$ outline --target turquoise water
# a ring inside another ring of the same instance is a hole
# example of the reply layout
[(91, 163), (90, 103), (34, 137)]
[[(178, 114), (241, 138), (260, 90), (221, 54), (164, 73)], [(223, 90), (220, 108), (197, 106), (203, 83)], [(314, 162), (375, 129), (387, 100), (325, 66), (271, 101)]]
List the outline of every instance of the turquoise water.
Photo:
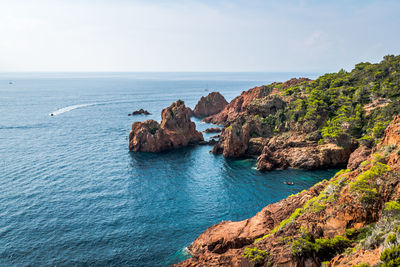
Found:
[[(159, 120), (161, 109), (179, 98), (193, 108), (200, 96), (207, 94), (205, 89), (221, 91), (229, 101), (244, 90), (256, 85), (285, 80), (299, 74), (247, 73), (210, 73), (206, 74), (148, 73), (126, 74), (111, 73), (101, 74), (0, 74), (0, 266), (44, 265), (109, 266), (125, 265), (132, 266), (165, 266), (187, 258), (184, 249), (201, 233), (210, 226), (223, 220), (241, 220), (252, 216), (268, 204), (300, 191), (333, 174), (336, 170), (320, 171), (289, 170), (260, 173), (254, 169), (254, 160), (231, 160), (208, 153), (211, 147), (191, 147), (158, 154), (129, 153), (127, 137), (133, 121), (151, 118)], [(126, 115), (140, 107), (150, 111), (154, 115), (131, 117)], [(296, 182), (295, 186), (286, 186), (281, 182), (291, 180)], [(210, 126), (196, 121), (197, 127), (202, 130)], [(52, 118), (49, 113), (57, 114)]]

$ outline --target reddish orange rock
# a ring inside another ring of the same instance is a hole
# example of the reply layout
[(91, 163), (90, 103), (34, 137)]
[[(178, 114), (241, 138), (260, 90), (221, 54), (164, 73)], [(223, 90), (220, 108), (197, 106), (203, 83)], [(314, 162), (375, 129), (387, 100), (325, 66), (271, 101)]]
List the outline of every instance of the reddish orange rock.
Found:
[[(374, 266), (381, 264), (379, 256), (388, 244), (385, 240), (389, 233), (395, 233), (398, 226), (398, 217), (393, 216), (395, 212), (386, 209), (385, 203), (398, 201), (400, 194), (400, 186), (398, 168), (398, 151), (400, 127), (400, 116), (397, 116), (386, 130), (385, 135), (381, 143), (375, 147), (366, 164), (353, 170), (346, 170), (336, 175), (329, 181), (323, 181), (308, 190), (287, 198), (277, 203), (268, 205), (253, 217), (244, 221), (234, 222), (222, 222), (211, 227), (198, 237), (188, 248), (194, 256), (176, 266), (284, 266), (292, 267), (301, 266), (321, 266), (322, 262), (326, 262), (326, 266), (353, 266), (364, 263)], [(356, 187), (360, 181), (360, 176), (373, 168), (379, 168), (380, 164), (387, 164), (387, 170), (379, 173), (368, 181), (376, 193), (367, 198), (362, 188)], [(264, 251), (267, 256), (259, 257), (255, 263), (244, 256), (247, 248), (255, 248), (259, 251)], [(340, 240), (335, 236), (342, 236), (341, 240), (347, 240), (335, 248), (329, 246), (333, 238)], [(312, 245), (318, 240), (324, 250), (315, 250)], [(277, 149), (281, 144), (276, 140), (276, 146), (271, 146), (271, 149)], [(366, 234), (365, 239), (358, 239), (362, 234)], [(294, 138), (290, 145), (297, 146)], [(334, 147), (325, 147), (330, 152)], [(265, 151), (265, 156), (273, 153)], [(355, 153), (352, 157), (356, 157), (359, 153)], [(357, 230), (361, 230), (361, 234), (357, 234)], [(375, 161), (379, 158), (379, 164)]]
[(153, 120), (148, 120), (144, 122), (136, 122), (132, 124), (132, 129), (129, 135), (129, 149), (133, 151), (158, 152), (174, 148), (183, 147), (192, 144), (196, 144), (204, 140), (201, 132), (196, 131), (196, 126), (190, 119), (190, 111), (185, 106), (183, 101), (179, 100), (173, 103), (170, 107), (166, 108), (162, 111), (162, 119), (161, 124)]
[(224, 97), (218, 92), (213, 92), (204, 97), (202, 97), (196, 105), (193, 111), (194, 116), (199, 117), (205, 117), (216, 114), (217, 113), (221, 111), (228, 103)]

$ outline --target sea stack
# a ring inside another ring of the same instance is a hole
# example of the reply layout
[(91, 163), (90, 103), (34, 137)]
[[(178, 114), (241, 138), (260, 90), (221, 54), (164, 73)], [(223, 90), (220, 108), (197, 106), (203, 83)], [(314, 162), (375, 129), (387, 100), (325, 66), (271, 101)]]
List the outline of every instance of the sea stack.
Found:
[(197, 131), (196, 128), (195, 123), (190, 120), (190, 112), (187, 108), (182, 100), (178, 100), (162, 111), (162, 117), (161, 124), (153, 120), (148, 120), (144, 122), (134, 122), (132, 125), (132, 129), (129, 135), (129, 148), (131, 151), (158, 152), (175, 148), (182, 147), (192, 144), (198, 144), (199, 142), (204, 140), (202, 133)]
[(202, 97), (196, 105), (193, 111), (194, 116), (202, 118), (203, 117), (207, 117), (211, 115), (213, 115), (220, 112), (228, 103), (224, 97), (218, 92), (213, 92), (204, 97)]

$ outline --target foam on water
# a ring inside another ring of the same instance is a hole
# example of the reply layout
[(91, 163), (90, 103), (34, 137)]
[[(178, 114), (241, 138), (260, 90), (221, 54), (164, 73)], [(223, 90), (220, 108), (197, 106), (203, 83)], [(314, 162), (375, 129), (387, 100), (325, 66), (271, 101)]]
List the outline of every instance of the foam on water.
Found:
[(91, 106), (97, 105), (100, 103), (88, 103), (86, 104), (81, 104), (68, 106), (57, 110), (50, 113), (48, 114), (51, 116), (56, 116), (61, 114), (64, 113), (71, 111), (75, 109)]

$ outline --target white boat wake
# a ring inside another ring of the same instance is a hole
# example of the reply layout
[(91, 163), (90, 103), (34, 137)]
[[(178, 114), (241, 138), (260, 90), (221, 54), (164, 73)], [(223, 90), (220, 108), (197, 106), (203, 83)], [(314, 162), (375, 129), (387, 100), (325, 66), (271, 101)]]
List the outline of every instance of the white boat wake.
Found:
[(75, 109), (84, 107), (91, 106), (99, 104), (100, 103), (89, 103), (85, 104), (81, 104), (68, 106), (57, 110), (50, 113), (48, 114), (51, 116), (56, 116), (61, 114)]

